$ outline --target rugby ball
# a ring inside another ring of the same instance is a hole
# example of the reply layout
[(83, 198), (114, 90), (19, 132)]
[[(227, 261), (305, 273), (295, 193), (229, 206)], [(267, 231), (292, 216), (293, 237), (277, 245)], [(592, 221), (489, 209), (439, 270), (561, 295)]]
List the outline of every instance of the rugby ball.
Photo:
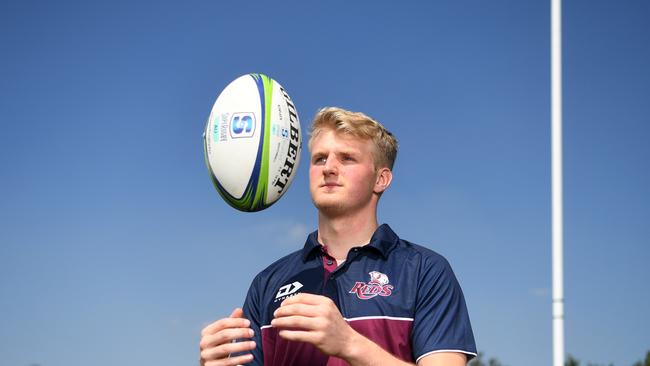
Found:
[(297, 110), (289, 95), (278, 82), (263, 74), (251, 73), (239, 77), (233, 81), (221, 92), (213, 106), (203, 134), (205, 160), (213, 185), (224, 200), (231, 206), (241, 211), (249, 212), (260, 211), (270, 206), (280, 198), (287, 190), (294, 178), (299, 164), (302, 142), (300, 125)]

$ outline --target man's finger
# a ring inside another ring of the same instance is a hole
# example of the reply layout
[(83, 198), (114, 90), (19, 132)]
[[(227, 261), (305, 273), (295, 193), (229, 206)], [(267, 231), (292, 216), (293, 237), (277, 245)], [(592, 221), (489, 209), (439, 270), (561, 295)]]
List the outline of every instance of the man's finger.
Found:
[(202, 336), (214, 334), (224, 329), (231, 328), (248, 328), (250, 325), (250, 321), (247, 319), (238, 317), (234, 318), (224, 318), (217, 321), (205, 327), (201, 332)]
[(271, 321), (271, 325), (275, 328), (285, 328), (307, 330), (313, 330), (318, 328), (319, 322), (319, 318), (314, 318), (299, 316), (288, 316), (286, 317), (276, 318)]
[(292, 304), (284, 305), (278, 308), (274, 313), (274, 317), (276, 318), (288, 316), (297, 315), (309, 317), (316, 317), (322, 314), (317, 306), (301, 303), (296, 304)]
[(282, 302), (281, 306), (299, 303), (307, 304), (312, 305), (317, 305), (325, 303), (332, 300), (324, 296), (305, 293), (301, 293), (297, 295), (292, 296)]
[(249, 328), (228, 328), (211, 335), (207, 335), (202, 337), (200, 343), (200, 348), (201, 350), (209, 348), (233, 341), (237, 339), (245, 339), (252, 338), (254, 334), (253, 330)]
[(234, 366), (238, 365), (247, 364), (253, 361), (253, 357), (252, 353), (247, 355), (239, 356), (231, 358), (209, 361), (205, 362), (205, 366)]
[(306, 342), (308, 343), (315, 344), (316, 340), (316, 336), (313, 332), (297, 330), (282, 330), (278, 333), (281, 338), (292, 341)]
[(243, 309), (241, 308), (235, 308), (232, 313), (231, 312), (230, 318), (243, 318), (244, 316)]
[(200, 354), (203, 359), (207, 361), (212, 360), (220, 359), (229, 357), (230, 354), (238, 352), (244, 352), (252, 350), (256, 347), (256, 343), (253, 341), (246, 341), (244, 342), (238, 342), (223, 344), (217, 347), (207, 349), (203, 350)]

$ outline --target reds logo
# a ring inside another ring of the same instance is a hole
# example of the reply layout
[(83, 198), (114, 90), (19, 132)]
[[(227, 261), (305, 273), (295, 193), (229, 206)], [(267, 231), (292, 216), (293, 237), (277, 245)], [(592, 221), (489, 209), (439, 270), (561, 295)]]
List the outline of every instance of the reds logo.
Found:
[(376, 271), (369, 272), (370, 280), (368, 283), (360, 282), (356, 282), (352, 289), (348, 292), (356, 294), (359, 299), (366, 300), (370, 299), (378, 295), (385, 297), (390, 296), (394, 288), (389, 282), (387, 275)]

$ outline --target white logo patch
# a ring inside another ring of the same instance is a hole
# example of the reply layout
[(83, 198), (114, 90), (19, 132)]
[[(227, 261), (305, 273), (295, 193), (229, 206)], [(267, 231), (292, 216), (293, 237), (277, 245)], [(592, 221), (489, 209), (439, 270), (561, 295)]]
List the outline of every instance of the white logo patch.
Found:
[(275, 298), (275, 302), (283, 300), (291, 295), (295, 294), (299, 289), (303, 287), (303, 286), (300, 282), (296, 281), (295, 282), (282, 286), (278, 291)]

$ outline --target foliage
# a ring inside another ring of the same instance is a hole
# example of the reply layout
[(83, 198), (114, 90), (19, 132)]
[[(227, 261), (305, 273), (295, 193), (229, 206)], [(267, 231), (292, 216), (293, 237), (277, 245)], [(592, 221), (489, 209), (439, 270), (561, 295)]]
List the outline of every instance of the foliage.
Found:
[(636, 362), (633, 366), (650, 366), (650, 352), (649, 350), (646, 354), (645, 359), (644, 361), (640, 361)]
[(483, 352), (478, 352), (478, 355), (468, 363), (468, 366), (488, 366), (483, 362), (482, 357), (483, 359)]
[(481, 352), (479, 352), (477, 357), (472, 360), (468, 365), (469, 366), (503, 366), (499, 360), (493, 357), (491, 357), (486, 364), (483, 360), (484, 354)]
[(572, 356), (570, 354), (565, 362), (565, 366), (579, 366), (579, 361)]
[[(491, 357), (487, 362), (483, 360), (484, 356), (484, 352), (479, 352), (477, 357), (475, 357), (472, 361), (468, 363), (468, 366), (503, 366), (501, 362), (497, 358)], [(580, 361), (571, 355), (568, 355), (566, 360), (564, 366), (580, 366)], [(646, 354), (644, 360), (636, 362), (631, 366), (650, 366), (650, 349)], [(586, 366), (615, 366), (612, 364), (607, 365), (601, 364), (593, 363), (589, 362)]]

